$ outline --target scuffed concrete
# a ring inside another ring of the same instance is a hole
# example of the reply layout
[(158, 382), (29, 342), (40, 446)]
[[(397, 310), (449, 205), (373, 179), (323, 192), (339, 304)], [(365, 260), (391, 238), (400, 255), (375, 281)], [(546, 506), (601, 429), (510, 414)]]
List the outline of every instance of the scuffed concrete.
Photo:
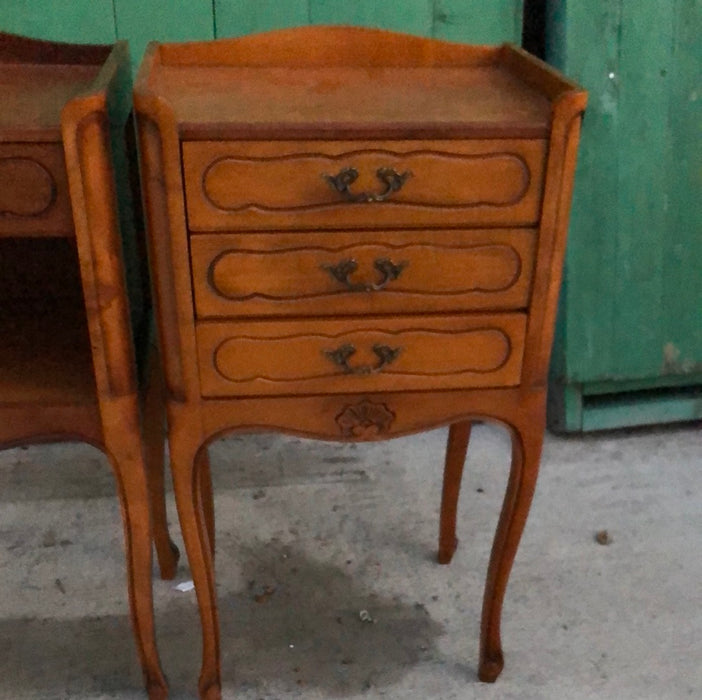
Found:
[[(459, 516), (460, 545), (452, 564), (444, 568), (434, 563), (445, 430), (378, 444), (342, 445), (271, 436), (249, 436), (220, 441), (211, 448), (217, 511), (217, 577), (221, 611), (224, 697), (247, 700), (299, 698), (489, 700), (583, 699), (652, 700), (702, 697), (702, 434), (699, 425), (574, 438), (547, 438), (537, 494), (506, 596), (503, 627), (506, 668), (495, 686), (480, 684), (476, 676), (479, 618), (485, 569), (508, 470), (509, 446), (503, 430), (477, 425), (469, 452)], [(119, 510), (106, 460), (93, 447), (70, 445), (4, 451), (0, 461), (0, 698), (144, 698), (127, 616)], [(175, 583), (155, 580), (156, 615), (162, 659), (175, 699), (195, 697), (200, 639), (194, 592), (180, 593), (172, 586), (190, 577), (184, 560)], [(605, 528), (613, 541), (598, 545), (593, 536)], [(183, 547), (170, 497), (174, 539)]]

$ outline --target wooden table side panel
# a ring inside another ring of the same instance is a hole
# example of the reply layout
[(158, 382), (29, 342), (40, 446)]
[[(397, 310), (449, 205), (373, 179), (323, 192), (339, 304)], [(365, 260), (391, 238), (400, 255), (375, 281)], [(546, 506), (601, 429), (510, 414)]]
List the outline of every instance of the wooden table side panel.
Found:
[(543, 212), (539, 234), (539, 242), (525, 352), (525, 364), (523, 380), (526, 384), (546, 386), (561, 284), (579, 138), (582, 119), (587, 101), (587, 93), (575, 92), (561, 99), (554, 109), (554, 121), (545, 186)]
[(200, 395), (192, 297), (189, 251), (182, 180), (181, 145), (172, 109), (164, 100), (154, 97), (145, 84), (149, 67), (158, 58), (158, 46), (147, 50), (134, 93), (134, 103), (138, 121), (141, 184), (143, 192), (156, 317), (161, 347), (169, 350), (162, 352), (167, 391), (170, 398), (180, 402), (197, 399)]

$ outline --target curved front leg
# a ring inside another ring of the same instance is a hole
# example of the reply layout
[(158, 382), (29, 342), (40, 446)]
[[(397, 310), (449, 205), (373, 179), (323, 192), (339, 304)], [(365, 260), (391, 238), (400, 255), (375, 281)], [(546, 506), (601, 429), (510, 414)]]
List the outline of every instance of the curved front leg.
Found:
[(209, 458), (207, 448), (203, 448), (198, 454), (197, 459), (196, 470), (197, 475), (196, 480), (197, 494), (203, 514), (208, 535), (209, 543), (213, 559), (215, 556), (215, 524), (214, 501), (211, 473)]
[(201, 472), (206, 461), (198, 455), (206, 447), (201, 447), (201, 440), (186, 431), (180, 432), (171, 425), (169, 442), (175, 494), (181, 528), (197, 596), (202, 630), (202, 664), (198, 687), (200, 698), (204, 700), (221, 700), (219, 627), (214, 572), (213, 552), (209, 537), (207, 521), (203, 507)]
[(440, 526), (438, 558), (439, 564), (450, 564), (458, 543), (456, 535), (456, 524), (457, 508), (462, 478), (471, 429), (471, 424), (468, 420), (450, 425), (446, 454), (440, 514)]
[(176, 574), (179, 557), (179, 550), (169, 535), (165, 497), (165, 471), (164, 450), (165, 436), (164, 432), (165, 418), (164, 385), (157, 350), (153, 345), (150, 349), (148, 383), (144, 400), (144, 412), (143, 419), (147, 474), (149, 486), (152, 519), (153, 537), (161, 578), (165, 580), (173, 579)]
[(126, 554), (128, 590), (132, 625), (149, 700), (165, 700), (168, 695), (167, 683), (162, 672), (155, 639), (151, 573), (152, 557), (149, 493), (140, 432), (138, 426), (129, 424), (130, 435), (121, 434), (119, 440), (107, 440), (106, 449), (114, 470), (120, 502), (123, 522)]
[(484, 596), (481, 628), (480, 655), (478, 675), (481, 681), (494, 682), (502, 671), (504, 663), (500, 631), (502, 606), (510, 572), (524, 528), (532, 500), (538, 473), (545, 426), (545, 411), (538, 409), (527, 416), (523, 415), (512, 423), (512, 462), (508, 484), (490, 558)]

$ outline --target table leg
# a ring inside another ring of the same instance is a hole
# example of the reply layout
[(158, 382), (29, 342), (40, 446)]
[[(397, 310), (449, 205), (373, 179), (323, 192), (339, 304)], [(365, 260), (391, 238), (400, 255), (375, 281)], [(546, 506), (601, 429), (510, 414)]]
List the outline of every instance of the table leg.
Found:
[(154, 545), (155, 545), (161, 578), (167, 580), (173, 579), (176, 574), (180, 552), (169, 536), (165, 496), (164, 428), (165, 422), (165, 410), (163, 382), (157, 348), (153, 347), (149, 359), (150, 365), (148, 383), (144, 404), (144, 413), (143, 417), (147, 472), (149, 487)]
[(218, 615), (214, 574), (214, 563), (205, 514), (202, 505), (202, 486), (197, 467), (202, 465), (202, 460), (198, 455), (201, 444), (185, 431), (179, 434), (177, 426), (170, 425), (171, 462), (176, 500), (181, 528), (197, 596), (201, 621), (203, 642), (202, 651), (203, 655), (199, 684), (199, 692), (201, 700), (221, 700), (221, 694)]
[(122, 513), (125, 541), (128, 589), (131, 619), (146, 687), (150, 700), (165, 700), (168, 695), (167, 683), (162, 672), (155, 640), (151, 570), (152, 562), (152, 549), (150, 517), (149, 490), (140, 430), (136, 420), (138, 414), (136, 399), (134, 399), (133, 420), (124, 419), (125, 411), (121, 411), (123, 420), (113, 423), (121, 426), (122, 430), (117, 440), (114, 436), (106, 436), (105, 447), (114, 470)]
[(457, 507), (462, 477), (471, 430), (471, 424), (468, 420), (450, 425), (446, 454), (440, 514), (440, 526), (438, 558), (439, 564), (447, 564), (451, 561), (458, 543), (456, 535), (456, 523)]
[(215, 524), (214, 501), (211, 473), (209, 458), (207, 448), (203, 448), (197, 456), (196, 473), (197, 474), (196, 481), (198, 492), (198, 499), (204, 515), (212, 557), (215, 558)]
[(512, 459), (510, 476), (490, 558), (483, 603), (479, 669), (478, 674), (481, 681), (494, 682), (501, 672), (504, 664), (500, 632), (502, 606), (510, 572), (531, 504), (537, 479), (545, 425), (543, 419), (522, 420), (514, 422), (512, 426)]

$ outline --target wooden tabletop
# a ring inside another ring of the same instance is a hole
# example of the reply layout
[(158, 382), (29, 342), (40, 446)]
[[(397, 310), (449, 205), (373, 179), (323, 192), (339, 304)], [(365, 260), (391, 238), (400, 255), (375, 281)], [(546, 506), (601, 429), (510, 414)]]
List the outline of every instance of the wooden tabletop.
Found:
[(235, 136), (238, 129), (255, 132), (263, 138), (274, 132), (280, 137), (282, 124), (291, 137), (297, 131), (303, 136), (333, 134), (337, 138), (361, 133), (366, 136), (413, 136), (422, 134), (430, 122), (434, 135), (438, 128), (448, 134), (469, 134), (483, 137), (504, 136), (545, 137), (549, 129), (551, 105), (548, 99), (500, 66), (459, 67), (359, 67), (309, 68), (210, 66), (164, 66), (154, 86), (171, 103), (184, 137), (200, 138), (225, 132)]
[(371, 29), (342, 27), (307, 27), (233, 39), (175, 44), (150, 44), (135, 84), (136, 102), (157, 98), (162, 105), (168, 105), (183, 139), (247, 138), (252, 139), (423, 138), (440, 134), (442, 138), (546, 138), (550, 129), (554, 104), (564, 94), (579, 88), (534, 57), (511, 45), (473, 47)]
[(0, 112), (0, 140), (6, 141), (17, 140), (60, 140), (60, 120), (61, 110), (67, 101), (79, 93), (89, 88), (99, 71), (100, 66), (78, 65), (54, 65), (10, 64), (0, 63), (0, 101), (2, 105)]
[(62, 108), (71, 98), (91, 88), (112, 49), (110, 45), (77, 45), (49, 42), (0, 32), (0, 142), (25, 141), (61, 141), (60, 121)]

